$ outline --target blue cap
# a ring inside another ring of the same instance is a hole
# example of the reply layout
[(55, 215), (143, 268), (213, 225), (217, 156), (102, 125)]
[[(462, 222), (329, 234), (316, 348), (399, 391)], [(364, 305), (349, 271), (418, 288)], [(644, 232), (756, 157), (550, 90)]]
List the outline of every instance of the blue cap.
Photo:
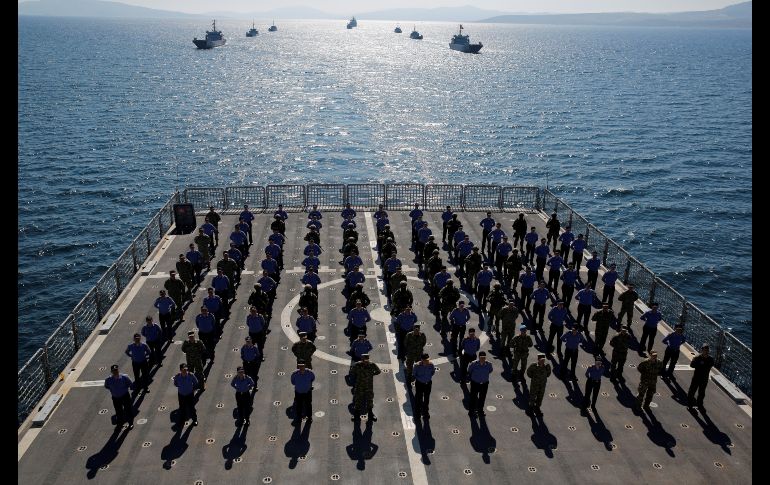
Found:
[(521, 324), (519, 328), (519, 330), (526, 330), (527, 328), (528, 327), (524, 324)]

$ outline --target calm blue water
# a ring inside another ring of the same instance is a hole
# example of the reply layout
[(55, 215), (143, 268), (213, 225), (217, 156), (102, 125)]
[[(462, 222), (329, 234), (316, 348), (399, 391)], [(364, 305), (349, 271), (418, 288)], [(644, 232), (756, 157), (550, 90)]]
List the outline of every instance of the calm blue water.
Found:
[(257, 39), (243, 36), (251, 22), (219, 21), (228, 45), (209, 51), (196, 51), (191, 38), (204, 36), (205, 22), (180, 20), (59, 19), (20, 17), (18, 62), (19, 216), (19, 364), (31, 355), (174, 191), (177, 165), (181, 186), (302, 182), (381, 182), (404, 181), (464, 183), (546, 184), (704, 310), (751, 343), (752, 48), (751, 31), (486, 25), (466, 24), (472, 40), (486, 45), (478, 56), (448, 50), (454, 23), (420, 23), (423, 42), (392, 33), (394, 22), (361, 21), (359, 29), (345, 30), (345, 21), (284, 21), (279, 32), (267, 34), (264, 19)]

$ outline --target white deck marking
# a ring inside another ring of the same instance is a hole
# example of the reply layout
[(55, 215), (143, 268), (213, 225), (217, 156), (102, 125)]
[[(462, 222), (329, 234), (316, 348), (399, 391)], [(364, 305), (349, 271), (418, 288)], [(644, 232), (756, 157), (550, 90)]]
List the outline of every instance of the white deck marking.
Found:
[[(421, 449), (419, 440), (415, 438), (415, 425), (412, 420), (413, 412), (411, 404), (407, 399), (405, 387), (405, 369), (403, 368), (397, 373), (403, 377), (404, 382), (400, 382), (395, 371), (391, 372), (393, 379), (404, 431), (404, 435), (413, 483), (421, 485), (428, 483), (426, 470), (421, 458)], [(381, 268), (376, 265), (377, 251), (370, 246), (372, 260), (375, 264), (378, 293), (380, 301), (380, 308), (384, 308), (387, 304), (387, 298), (384, 292)], [(396, 337), (388, 322), (383, 322), (387, 330), (388, 351), (393, 369), (399, 369), (400, 365), (395, 352), (395, 345)], [(376, 234), (371, 212), (365, 212), (364, 215), (369, 241), (376, 241)]]

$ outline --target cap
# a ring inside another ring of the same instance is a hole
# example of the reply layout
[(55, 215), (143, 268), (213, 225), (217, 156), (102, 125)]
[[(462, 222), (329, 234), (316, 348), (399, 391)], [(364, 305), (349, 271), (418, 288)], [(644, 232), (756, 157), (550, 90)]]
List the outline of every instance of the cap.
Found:
[(260, 283), (256, 283), (254, 286), (255, 289), (261, 289), (261, 285)]
[(192, 330), (191, 330), (187, 332), (188, 337), (190, 336), (194, 336), (195, 332)]
[(242, 366), (238, 366), (237, 369), (238, 372), (243, 371), (244, 371), (244, 367)]
[(675, 326), (675, 330), (678, 329), (684, 329), (684, 326), (680, 324), (676, 324)]
[(297, 334), (301, 337), (304, 336), (307, 336), (307, 332), (302, 331)]
[(483, 356), (486, 357), (486, 355), (487, 355), (485, 351), (482, 351), (478, 353), (479, 357)]
[(413, 326), (413, 328), (418, 328), (418, 330), (421, 326), (421, 324), (419, 323), (415, 323)]
[(118, 364), (113, 364), (112, 366), (111, 364), (110, 370), (113, 371), (118, 370), (119, 368)]
[(251, 341), (251, 337), (250, 336), (246, 336), (245, 339), (245, 341)]
[(185, 369), (188, 367), (186, 363), (183, 363), (179, 365), (179, 368), (180, 370)]
[(367, 360), (369, 359), (369, 354), (367, 353), (363, 354), (361, 356), (362, 359)]
[(527, 330), (527, 326), (525, 324), (521, 324), (519, 327), (519, 330)]
[(424, 353), (421, 355), (421, 359), (427, 359), (429, 358), (429, 354), (425, 353)]
[(564, 301), (560, 300), (558, 302), (557, 300), (557, 305), (560, 304), (564, 304)]
[(430, 241), (430, 239), (434, 239), (436, 238), (432, 235), (431, 234), (428, 238)]
[(475, 329), (473, 328), (472, 328), (468, 329), (469, 334), (470, 333), (474, 333), (475, 335)]
[(300, 359), (301, 360), (297, 360), (297, 365), (306, 366), (305, 361)]
[(141, 338), (141, 335), (138, 333), (136, 333), (132, 336), (135, 338)]
[(657, 352), (654, 350), (650, 352), (650, 356), (657, 356)]
[(595, 361), (596, 363), (600, 363), (603, 364), (603, 359), (600, 357), (596, 357)]
[(540, 353), (537, 355), (538, 359), (539, 359), (543, 358), (542, 359), (546, 358), (546, 355), (544, 353)]
[(708, 343), (703, 343), (701, 347), (701, 349), (708, 349), (710, 348)]

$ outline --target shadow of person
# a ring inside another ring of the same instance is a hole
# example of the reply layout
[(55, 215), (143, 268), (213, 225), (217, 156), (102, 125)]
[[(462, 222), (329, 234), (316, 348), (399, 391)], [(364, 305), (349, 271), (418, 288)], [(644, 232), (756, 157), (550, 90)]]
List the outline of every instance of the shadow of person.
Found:
[(345, 448), (350, 459), (357, 462), (356, 466), (358, 470), (364, 470), (366, 467), (366, 461), (374, 457), (378, 450), (379, 446), (371, 442), (372, 434), (372, 421), (367, 421), (363, 432), (361, 431), (361, 421), (355, 421), (352, 437), (352, 443)]
[(563, 382), (566, 390), (568, 394), (566, 400), (576, 408), (581, 406), (583, 398), (584, 397), (578, 382), (570, 380), (565, 380), (561, 382)]
[(672, 457), (676, 457), (673, 449), (676, 445), (676, 439), (664, 429), (651, 410), (644, 410), (640, 413), (644, 425), (648, 428), (647, 437), (656, 445), (664, 448), (667, 454)]
[(310, 448), (309, 438), (310, 430), (312, 423), (306, 421), (304, 427), (300, 425), (295, 426), (292, 435), (285, 445), (284, 450), (285, 455), (290, 459), (288, 465), (290, 469), (296, 468), (299, 458), (306, 456)]
[(677, 380), (666, 376), (661, 379), (668, 388), (672, 393), (672, 399), (682, 405), (686, 406), (688, 402), (687, 394), (684, 390), (679, 384)]
[(616, 397), (619, 403), (625, 407), (631, 409), (636, 405), (636, 397), (626, 385), (625, 382), (621, 382), (615, 381), (613, 385), (616, 391)]
[(171, 429), (176, 429), (170, 441), (161, 451), (161, 459), (164, 460), (163, 467), (166, 469), (170, 469), (172, 465), (172, 461), (182, 456), (189, 446), (187, 441), (193, 427), (192, 425), (187, 425), (186, 428), (177, 424)]
[(415, 436), (413, 439), (413, 446), (416, 450), (419, 445), (422, 464), (431, 465), (430, 456), (435, 450), (435, 446), (436, 442), (432, 434), (432, 431), (430, 427), (430, 421), (425, 419), (416, 421)]
[(518, 381), (514, 381), (513, 389), (516, 396), (511, 401), (520, 409), (525, 411), (528, 407), (528, 401), (529, 393), (524, 382), (520, 390), (518, 383)]
[(596, 409), (592, 409), (593, 413), (593, 417), (587, 413), (587, 419), (592, 433), (597, 440), (603, 443), (608, 452), (612, 450), (612, 443), (613, 437), (610, 431), (606, 427)]
[(222, 447), (222, 454), (225, 461), (225, 469), (230, 470), (233, 464), (233, 460), (243, 455), (248, 447), (246, 443), (246, 437), (248, 429), (247, 425), (242, 426), (238, 426), (235, 431), (229, 443)]
[(496, 440), (491, 434), (486, 423), (485, 417), (481, 416), (478, 421), (474, 418), (469, 419), (471, 426), (471, 436), (469, 441), (474, 450), (482, 455), (482, 459), (485, 464), (490, 464), (490, 453), (494, 453), (496, 449)]
[(720, 446), (724, 452), (730, 455), (732, 454), (729, 445), (733, 442), (728, 435), (720, 430), (705, 412), (701, 412), (702, 419), (694, 408), (688, 411), (702, 428), (704, 434), (711, 442)]
[(129, 431), (128, 428), (116, 428), (110, 436), (107, 441), (99, 451), (89, 457), (86, 462), (87, 474), (87, 478), (90, 479), (96, 478), (99, 468), (110, 463), (118, 456), (119, 450)]
[(533, 434), (531, 435), (531, 439), (536, 448), (542, 449), (548, 458), (553, 458), (554, 455), (552, 450), (556, 448), (558, 443), (556, 437), (552, 434), (550, 432), (542, 417), (531, 417)]

